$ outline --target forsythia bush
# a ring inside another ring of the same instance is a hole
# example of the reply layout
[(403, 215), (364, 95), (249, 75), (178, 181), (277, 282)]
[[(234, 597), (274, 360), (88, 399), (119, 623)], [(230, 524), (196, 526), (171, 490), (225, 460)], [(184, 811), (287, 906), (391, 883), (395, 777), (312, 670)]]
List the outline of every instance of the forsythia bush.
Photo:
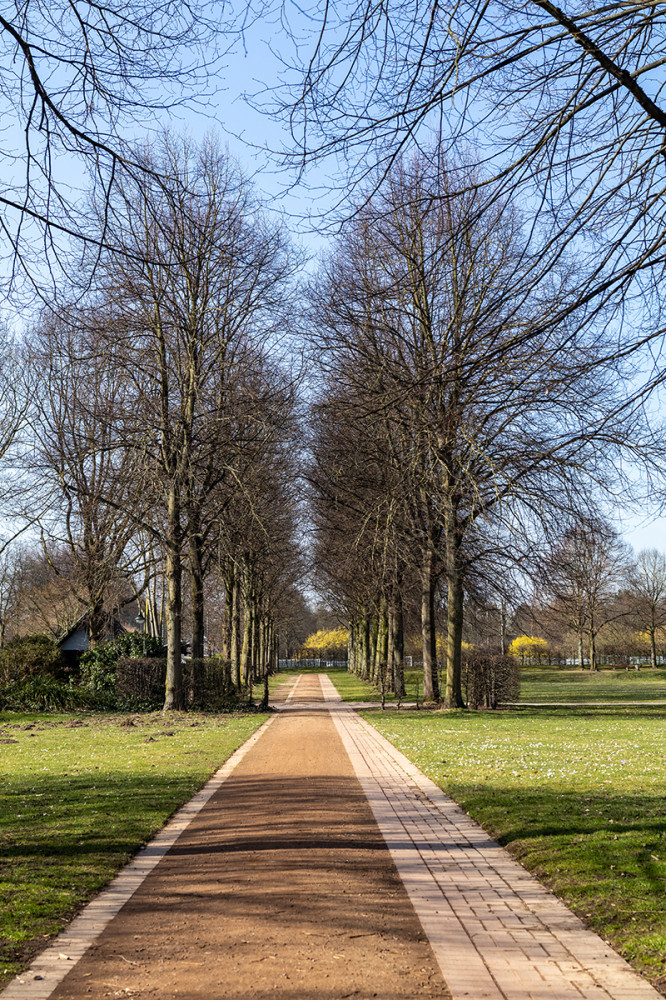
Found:
[(336, 629), (322, 629), (312, 634), (306, 639), (301, 648), (302, 652), (306, 655), (309, 653), (313, 654), (318, 651), (325, 651), (331, 653), (343, 653), (347, 648), (349, 633), (347, 629), (340, 627)]
[(548, 643), (545, 639), (533, 636), (523, 635), (513, 640), (509, 648), (509, 654), (513, 656), (520, 657), (523, 663), (527, 659), (535, 659), (540, 661), (543, 657), (547, 657), (550, 653), (550, 648)]

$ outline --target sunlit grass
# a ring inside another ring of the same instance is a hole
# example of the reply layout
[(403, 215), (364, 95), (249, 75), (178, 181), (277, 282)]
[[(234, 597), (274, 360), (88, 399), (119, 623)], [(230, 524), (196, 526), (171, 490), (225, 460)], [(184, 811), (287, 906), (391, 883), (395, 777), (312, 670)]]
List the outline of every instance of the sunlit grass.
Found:
[[(647, 666), (638, 670), (614, 670), (606, 669), (595, 672), (545, 666), (540, 668), (525, 668), (521, 670), (521, 702), (568, 702), (572, 703), (604, 701), (666, 701), (666, 669), (653, 670)], [(332, 679), (344, 701), (379, 701), (382, 695), (379, 688), (341, 669), (325, 671)], [(422, 669), (407, 669), (405, 673), (406, 694), (402, 701), (411, 702), (422, 699), (423, 691)], [(386, 693), (386, 703), (396, 702), (394, 695)], [(443, 675), (440, 679), (440, 687), (443, 692), (445, 681)]]
[(497, 713), (443, 712), (365, 713), (365, 717), (575, 910), (596, 931), (611, 942), (632, 964), (663, 988), (666, 981), (666, 910), (663, 903), (666, 886), (666, 771), (664, 767), (666, 712), (663, 708), (598, 709), (524, 709)]
[(666, 700), (666, 669), (653, 670), (644, 666), (637, 670), (615, 670), (605, 669), (594, 673), (587, 670), (559, 669), (555, 667), (525, 668), (521, 671), (521, 701), (539, 702), (624, 701), (639, 701)]
[(129, 717), (116, 716), (16, 715), (0, 715), (0, 882), (0, 985), (21, 968), (131, 857), (265, 719), (264, 715), (155, 714)]
[[(355, 702), (370, 701), (377, 702), (381, 700), (381, 692), (379, 688), (355, 675), (348, 672), (343, 668), (317, 671), (329, 675), (344, 702)], [(404, 702), (411, 702), (422, 698), (423, 687), (422, 682), (422, 671), (416, 670), (407, 670), (405, 674), (406, 695), (400, 700)], [(385, 699), (387, 703), (394, 703), (398, 700), (392, 693), (386, 692)]]

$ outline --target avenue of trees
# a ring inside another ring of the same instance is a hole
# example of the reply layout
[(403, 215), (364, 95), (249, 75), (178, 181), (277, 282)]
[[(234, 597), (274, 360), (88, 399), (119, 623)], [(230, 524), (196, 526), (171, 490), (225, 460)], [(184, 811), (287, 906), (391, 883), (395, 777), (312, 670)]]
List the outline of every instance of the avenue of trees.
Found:
[[(646, 551), (632, 562), (606, 518), (615, 503), (663, 493), (664, 438), (649, 397), (661, 381), (665, 110), (661, 110), (666, 22), (658, 6), (616, 4), (566, 13), (546, 0), (439, 5), (408, 0), (313, 5), (316, 41), (305, 62), (286, 68), (292, 90), (274, 91), (294, 137), (286, 158), (304, 167), (339, 156), (348, 190), (333, 238), (307, 283), (283, 225), (263, 210), (242, 172), (212, 139), (198, 144), (170, 133), (130, 143), (129, 127), (185, 98), (195, 82), (202, 96), (206, 65), (228, 41), (201, 5), (135, 5), (121, 8), (27, 4), (0, 21), (10, 72), (1, 97), (15, 127), (6, 129), (0, 231), (10, 290), (33, 288), (42, 304), (21, 316), (25, 335), (4, 338), (0, 372), (0, 453), (5, 539), (0, 547), (0, 642), (30, 630), (62, 633), (84, 616), (93, 646), (108, 633), (112, 619), (140, 610), (148, 634), (166, 644), (166, 709), (186, 705), (182, 652), (188, 640), (195, 666), (215, 646), (238, 692), (276, 666), (278, 635), (293, 649), (308, 635), (304, 573), (348, 633), (350, 668), (403, 693), (406, 636), (418, 631), (424, 698), (463, 705), (463, 643), (480, 643), (502, 658), (515, 631), (567, 646), (595, 669), (600, 643), (625, 626), (646, 636), (654, 665), (664, 621), (663, 557)], [(292, 32), (303, 53), (307, 39), (300, 22)]]
[[(606, 481), (619, 488), (622, 455), (650, 462), (657, 452), (640, 415), (621, 399), (623, 363), (609, 355), (602, 331), (592, 334), (565, 323), (552, 330), (547, 319), (556, 299), (566, 293), (569, 277), (565, 267), (536, 282), (522, 236), (525, 224), (511, 203), (480, 183), (461, 194), (461, 176), (470, 177), (478, 168), (466, 160), (451, 161), (438, 149), (397, 161), (379, 187), (358, 208), (312, 286), (311, 322), (321, 375), (312, 429), (311, 499), (317, 531), (317, 564), (351, 629), (352, 668), (369, 677), (387, 669), (391, 686), (401, 693), (402, 608), (406, 590), (419, 592), (425, 698), (462, 706), (462, 652), (465, 592), (494, 585), (499, 594), (518, 563), (525, 573), (535, 537), (552, 538), (592, 512)], [(438, 599), (446, 609), (445, 692), (439, 692), (435, 610)]]

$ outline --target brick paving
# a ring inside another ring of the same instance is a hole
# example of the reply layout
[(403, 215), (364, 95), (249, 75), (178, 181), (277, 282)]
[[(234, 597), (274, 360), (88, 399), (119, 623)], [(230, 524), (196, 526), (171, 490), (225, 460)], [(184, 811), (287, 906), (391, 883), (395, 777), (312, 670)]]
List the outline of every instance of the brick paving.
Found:
[(331, 714), (415, 909), (430, 940), (453, 1000), (657, 1000), (662, 996), (597, 935), (587, 928), (567, 907), (533, 877), (397, 749), (342, 701), (326, 675), (320, 675), (322, 690)]

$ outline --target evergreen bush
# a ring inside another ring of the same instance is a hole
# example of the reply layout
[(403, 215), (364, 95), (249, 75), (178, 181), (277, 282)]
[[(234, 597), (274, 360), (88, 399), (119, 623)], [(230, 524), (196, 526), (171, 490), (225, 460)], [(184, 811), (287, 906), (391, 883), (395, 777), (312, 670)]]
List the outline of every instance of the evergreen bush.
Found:
[(164, 647), (160, 639), (140, 633), (126, 633), (111, 641), (103, 641), (98, 643), (91, 649), (82, 654), (80, 661), (82, 683), (92, 691), (109, 696), (116, 695), (116, 672), (118, 661), (122, 658), (133, 660), (161, 657), (164, 655)]
[(14, 681), (22, 681), (29, 677), (47, 677), (63, 679), (66, 672), (66, 666), (60, 650), (49, 636), (42, 634), (32, 634), (14, 638), (0, 650), (0, 684), (5, 685)]
[(78, 711), (84, 709), (107, 709), (114, 706), (113, 701), (81, 686), (52, 676), (42, 674), (11, 681), (0, 688), (0, 709), (16, 711)]

